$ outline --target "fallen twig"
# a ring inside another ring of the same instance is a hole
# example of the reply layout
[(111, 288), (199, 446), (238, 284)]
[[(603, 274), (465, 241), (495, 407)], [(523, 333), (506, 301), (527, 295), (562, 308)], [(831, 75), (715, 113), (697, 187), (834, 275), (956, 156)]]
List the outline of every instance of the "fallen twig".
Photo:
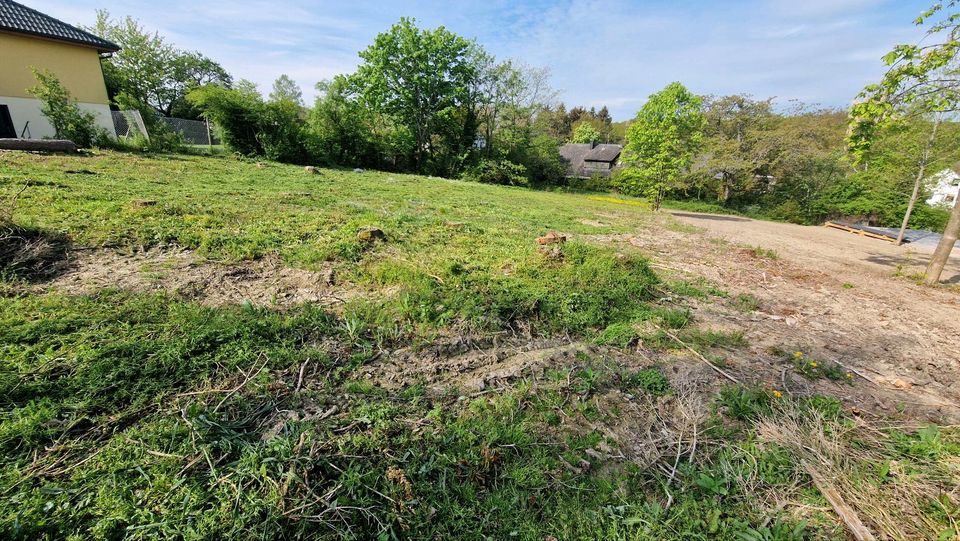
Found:
[(307, 367), (310, 361), (308, 359), (302, 363), (300, 368), (297, 382), (293, 392), (296, 393), (301, 389), (304, 377), (306, 367)]
[(729, 380), (736, 384), (741, 384), (738, 380), (720, 368), (715, 365), (707, 359), (700, 353), (677, 337), (671, 332), (664, 330), (665, 334), (682, 346), (694, 354), (703, 362), (709, 366), (714, 370)]

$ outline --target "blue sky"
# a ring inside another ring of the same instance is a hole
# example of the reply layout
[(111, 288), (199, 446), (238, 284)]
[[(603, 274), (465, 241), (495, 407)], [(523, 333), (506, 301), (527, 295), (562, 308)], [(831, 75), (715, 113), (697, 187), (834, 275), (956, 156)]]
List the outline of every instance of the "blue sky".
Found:
[(823, 105), (845, 107), (863, 86), (884, 72), (880, 58), (896, 43), (916, 41), (922, 33), (911, 22), (931, 0), (782, 0), (602, 1), (580, 0), (517, 2), (501, 0), (441, 0), (387, 1), (197, 0), (20, 0), (31, 7), (71, 23), (92, 24), (97, 8), (107, 8), (114, 16), (131, 15), (181, 48), (198, 50), (220, 62), (237, 78), (251, 79), (265, 91), (279, 74), (287, 73), (301, 85), (308, 98), (316, 81), (355, 69), (358, 52), (401, 16), (413, 16), (426, 26), (442, 25), (464, 36), (475, 38), (498, 58), (517, 58), (552, 70), (552, 83), (567, 105), (608, 106), (617, 121), (632, 117), (649, 94), (677, 79), (700, 94), (748, 93), (758, 97), (776, 97), (781, 104), (792, 98)]

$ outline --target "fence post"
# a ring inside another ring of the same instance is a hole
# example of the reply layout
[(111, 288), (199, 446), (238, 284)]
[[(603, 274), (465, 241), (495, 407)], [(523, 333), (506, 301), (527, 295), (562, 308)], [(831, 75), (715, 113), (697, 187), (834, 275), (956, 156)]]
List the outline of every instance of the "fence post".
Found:
[(208, 147), (212, 147), (212, 141), (210, 127), (208, 118), (205, 117), (204, 119), (206, 127), (206, 130), (208, 142)]

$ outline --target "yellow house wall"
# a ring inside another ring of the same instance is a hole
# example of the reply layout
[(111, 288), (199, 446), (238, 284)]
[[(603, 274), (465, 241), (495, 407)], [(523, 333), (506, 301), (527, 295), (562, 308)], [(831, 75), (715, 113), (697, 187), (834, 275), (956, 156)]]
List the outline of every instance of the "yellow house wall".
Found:
[(95, 49), (20, 35), (0, 33), (0, 96), (27, 98), (33, 97), (25, 90), (36, 85), (36, 80), (30, 68), (34, 67), (48, 70), (54, 73), (77, 101), (92, 104), (109, 104), (98, 53)]

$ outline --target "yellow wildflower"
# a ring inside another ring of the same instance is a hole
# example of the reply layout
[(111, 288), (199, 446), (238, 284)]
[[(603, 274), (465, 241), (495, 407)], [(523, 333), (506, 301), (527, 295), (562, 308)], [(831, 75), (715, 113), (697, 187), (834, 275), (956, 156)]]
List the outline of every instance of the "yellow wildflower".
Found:
[(773, 392), (772, 393), (775, 398), (780, 398), (782, 397), (782, 393), (778, 390), (773, 390)]
[(817, 368), (818, 364), (816, 361), (811, 361), (810, 364), (811, 368)]
[(849, 379), (853, 379), (853, 374), (849, 372), (846, 373), (846, 378)]
[(803, 357), (803, 353), (800, 351), (796, 351), (793, 355), (795, 359), (800, 359)]

